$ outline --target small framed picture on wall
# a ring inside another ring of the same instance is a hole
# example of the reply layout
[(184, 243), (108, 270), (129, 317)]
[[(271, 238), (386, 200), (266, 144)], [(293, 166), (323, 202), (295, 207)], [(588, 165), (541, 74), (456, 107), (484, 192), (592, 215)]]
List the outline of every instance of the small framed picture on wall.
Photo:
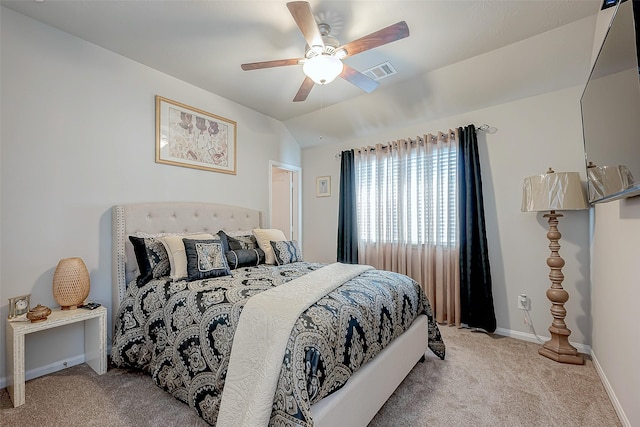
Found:
[(331, 196), (331, 176), (320, 176), (322, 177), (317, 177), (316, 182), (316, 197), (327, 197)]

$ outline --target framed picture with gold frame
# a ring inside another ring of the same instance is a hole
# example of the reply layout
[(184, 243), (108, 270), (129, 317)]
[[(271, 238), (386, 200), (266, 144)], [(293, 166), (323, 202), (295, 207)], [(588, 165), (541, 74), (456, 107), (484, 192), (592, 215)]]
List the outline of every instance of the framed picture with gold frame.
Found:
[(160, 163), (230, 174), (236, 174), (236, 122), (216, 115), (160, 96), (156, 96), (156, 163)]
[(9, 298), (9, 312), (8, 319), (15, 319), (21, 317), (25, 317), (29, 311), (30, 307), (30, 294)]

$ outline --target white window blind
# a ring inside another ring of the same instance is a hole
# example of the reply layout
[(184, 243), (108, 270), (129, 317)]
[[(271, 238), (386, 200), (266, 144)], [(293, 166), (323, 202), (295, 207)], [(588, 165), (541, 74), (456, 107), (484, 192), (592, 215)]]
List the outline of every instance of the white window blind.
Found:
[(359, 239), (366, 243), (401, 243), (452, 246), (457, 244), (457, 169), (458, 155), (457, 144), (453, 141), (447, 142), (416, 144), (400, 144), (391, 148), (384, 149), (379, 146), (374, 150), (362, 150), (356, 157), (355, 165)]

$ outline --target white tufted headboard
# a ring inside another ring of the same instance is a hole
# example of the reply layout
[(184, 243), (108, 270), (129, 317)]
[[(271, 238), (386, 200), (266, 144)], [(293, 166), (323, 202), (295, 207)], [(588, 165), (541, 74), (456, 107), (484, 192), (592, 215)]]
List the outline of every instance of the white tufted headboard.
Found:
[(132, 245), (127, 237), (135, 232), (154, 233), (205, 232), (214, 234), (222, 229), (227, 231), (248, 230), (262, 226), (261, 211), (227, 205), (197, 202), (153, 202), (121, 205), (112, 206), (112, 314), (114, 321), (121, 302), (125, 295), (127, 284), (138, 276), (138, 268)]

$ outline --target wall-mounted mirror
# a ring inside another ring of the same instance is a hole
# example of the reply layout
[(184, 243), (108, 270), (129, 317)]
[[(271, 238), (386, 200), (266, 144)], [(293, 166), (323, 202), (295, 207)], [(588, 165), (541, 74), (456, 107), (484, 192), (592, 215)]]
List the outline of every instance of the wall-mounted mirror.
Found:
[(617, 5), (607, 33), (582, 96), (581, 102), (588, 184), (589, 202), (594, 203), (614, 200), (640, 194), (640, 84), (638, 64), (637, 31), (640, 20), (640, 1), (622, 1)]

